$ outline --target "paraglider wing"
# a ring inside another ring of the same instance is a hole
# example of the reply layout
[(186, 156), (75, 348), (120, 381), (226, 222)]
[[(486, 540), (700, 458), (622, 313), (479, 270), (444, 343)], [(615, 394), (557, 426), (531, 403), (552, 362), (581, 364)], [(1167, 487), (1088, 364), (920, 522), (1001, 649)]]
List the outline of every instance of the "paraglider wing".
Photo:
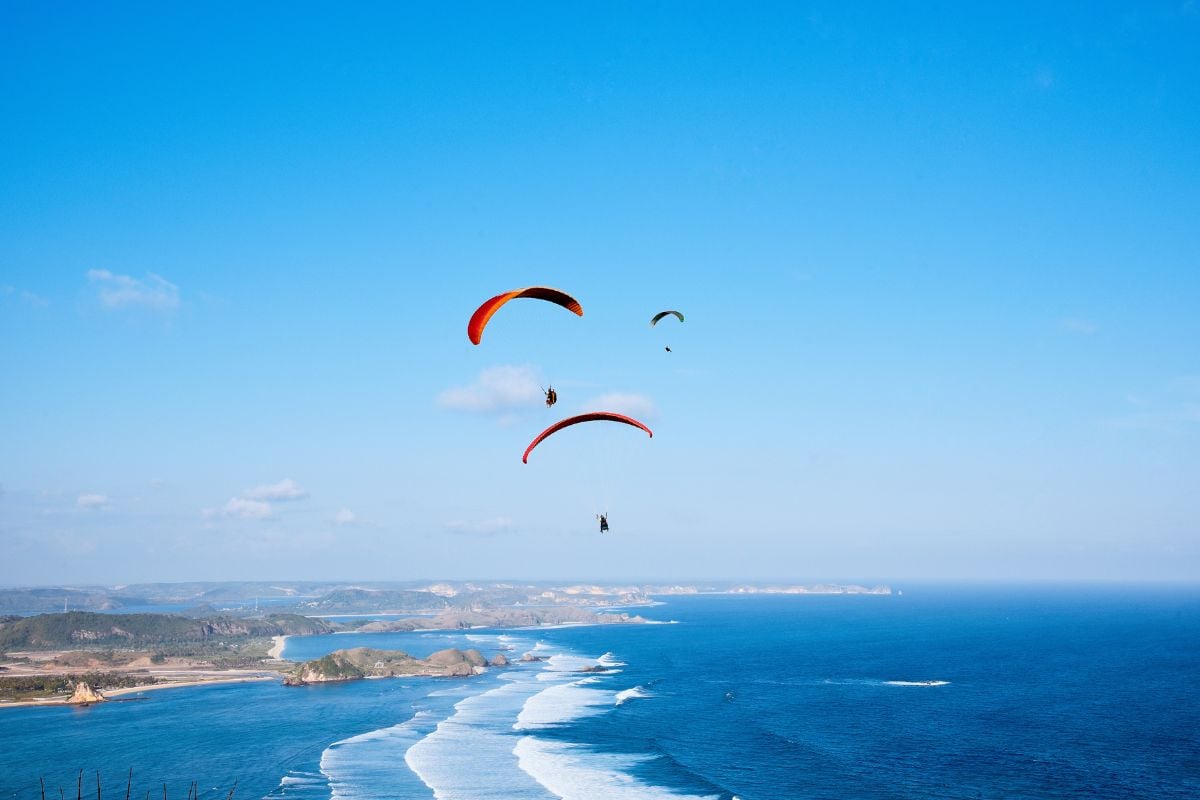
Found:
[(625, 424), (639, 428), (652, 437), (653, 433), (646, 425), (633, 418), (613, 412), (591, 412), (563, 419), (552, 425), (536, 437), (527, 448), (522, 457), (523, 463), (528, 463), (528, 458), (533, 449), (539, 445), (543, 440), (562, 429), (582, 422), (601, 421), (611, 421)]
[(674, 310), (667, 310), (658, 313), (652, 318), (650, 324), (653, 328), (660, 320), (669, 315), (673, 315), (677, 317), (681, 323), (684, 321), (684, 316), (681, 312)]
[(512, 299), (527, 298), (549, 301), (565, 308), (579, 316), (584, 316), (581, 304), (571, 296), (559, 290), (547, 287), (529, 287), (500, 294), (484, 302), (473, 314), (468, 324), (468, 337), (474, 345), (480, 344), (482, 334), (490, 319), (498, 309)]

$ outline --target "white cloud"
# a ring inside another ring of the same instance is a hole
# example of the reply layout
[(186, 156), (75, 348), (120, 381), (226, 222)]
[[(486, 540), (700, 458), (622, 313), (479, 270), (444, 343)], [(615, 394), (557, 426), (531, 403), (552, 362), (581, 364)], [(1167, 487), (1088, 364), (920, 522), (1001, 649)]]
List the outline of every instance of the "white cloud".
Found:
[(243, 492), (241, 496), (247, 499), (259, 501), (286, 501), (302, 499), (308, 497), (308, 492), (300, 488), (296, 482), (290, 479), (284, 479), (274, 484), (262, 485)]
[(232, 498), (220, 509), (202, 509), (201, 514), (205, 519), (224, 517), (247, 519), (266, 519), (272, 517), (274, 510), (271, 502), (282, 502), (298, 500), (308, 497), (308, 492), (302, 489), (292, 479), (285, 479), (273, 484), (261, 485), (245, 491), (237, 497)]
[(131, 307), (142, 307), (157, 311), (171, 311), (179, 306), (179, 291), (178, 287), (155, 273), (148, 273), (145, 280), (139, 280), (127, 275), (116, 274), (104, 269), (92, 269), (87, 272), (88, 281), (99, 285), (99, 301), (108, 309), (117, 309)]
[(335, 525), (342, 526), (349, 526), (357, 524), (359, 521), (355, 513), (349, 509), (343, 508), (338, 511), (334, 516), (333, 520)]
[(484, 369), (474, 383), (468, 386), (450, 388), (440, 393), (437, 403), (444, 408), (482, 413), (507, 410), (536, 405), (543, 397), (536, 370), (530, 365), (518, 366), (502, 365)]
[(644, 395), (633, 393), (609, 393), (592, 399), (586, 404), (585, 411), (610, 411), (640, 419), (645, 418), (653, 418), (656, 414), (656, 408), (652, 400)]
[(1073, 333), (1088, 335), (1092, 335), (1099, 331), (1099, 325), (1087, 319), (1073, 317), (1062, 320), (1061, 325), (1063, 329)]
[(513, 530), (514, 524), (510, 518), (503, 516), (498, 516), (481, 520), (457, 520), (446, 523), (446, 530), (450, 533), (462, 535), (481, 536), (490, 536), (509, 532)]
[(96, 510), (105, 508), (108, 504), (108, 499), (107, 495), (92, 493), (78, 495), (77, 502), (77, 506), (83, 509), (90, 510)]
[(272, 508), (269, 503), (241, 498), (231, 498), (221, 509), (207, 509), (201, 512), (203, 517), (210, 518), (218, 516), (246, 519), (265, 519), (272, 516)]

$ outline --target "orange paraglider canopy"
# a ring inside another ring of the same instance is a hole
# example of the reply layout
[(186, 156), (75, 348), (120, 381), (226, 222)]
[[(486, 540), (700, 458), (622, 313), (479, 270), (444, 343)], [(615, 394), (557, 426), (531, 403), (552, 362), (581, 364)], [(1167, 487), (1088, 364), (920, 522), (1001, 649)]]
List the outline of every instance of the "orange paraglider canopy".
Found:
[(613, 412), (602, 412), (591, 412), (567, 418), (552, 425), (536, 437), (530, 444), (525, 451), (522, 458), (523, 463), (528, 463), (528, 458), (532, 450), (545, 439), (561, 429), (583, 422), (598, 421), (611, 421), (625, 424), (639, 428), (647, 433), (652, 439), (653, 433), (647, 426), (637, 420), (630, 417)]
[(547, 287), (529, 287), (500, 294), (484, 302), (473, 314), (468, 324), (468, 337), (474, 345), (480, 344), (483, 332), (489, 321), (499, 308), (512, 299), (521, 298), (529, 298), (549, 301), (565, 308), (579, 316), (584, 316), (581, 304), (571, 296), (559, 290)]

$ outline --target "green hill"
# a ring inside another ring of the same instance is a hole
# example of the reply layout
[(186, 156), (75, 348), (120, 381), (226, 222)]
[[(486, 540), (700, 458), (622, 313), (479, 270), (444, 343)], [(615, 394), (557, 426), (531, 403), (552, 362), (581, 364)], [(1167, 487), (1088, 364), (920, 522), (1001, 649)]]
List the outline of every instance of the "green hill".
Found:
[(127, 648), (161, 644), (200, 642), (281, 635), (326, 633), (334, 630), (329, 624), (298, 615), (282, 614), (250, 619), (219, 617), (196, 619), (164, 614), (106, 614), (87, 612), (70, 612), (55, 614), (46, 614), (0, 623), (0, 652), (27, 649), (80, 648), (99, 646)]

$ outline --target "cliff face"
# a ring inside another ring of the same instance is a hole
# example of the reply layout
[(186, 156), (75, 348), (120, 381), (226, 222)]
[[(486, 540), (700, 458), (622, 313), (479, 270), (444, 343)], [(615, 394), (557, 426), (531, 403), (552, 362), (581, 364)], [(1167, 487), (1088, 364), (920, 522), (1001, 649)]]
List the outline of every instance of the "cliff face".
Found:
[(426, 659), (415, 658), (401, 651), (377, 650), (362, 647), (345, 650), (339, 650), (321, 658), (300, 664), (284, 683), (288, 685), (302, 685), (314, 683), (353, 680), (371, 677), (419, 676), (446, 677), (465, 677), (481, 672), (487, 662), (478, 650), (471, 649), (464, 651), (453, 648), (436, 652)]
[(70, 704), (84, 704), (100, 702), (106, 700), (100, 692), (92, 688), (85, 682), (82, 681), (76, 684), (74, 691), (72, 695), (67, 702)]

